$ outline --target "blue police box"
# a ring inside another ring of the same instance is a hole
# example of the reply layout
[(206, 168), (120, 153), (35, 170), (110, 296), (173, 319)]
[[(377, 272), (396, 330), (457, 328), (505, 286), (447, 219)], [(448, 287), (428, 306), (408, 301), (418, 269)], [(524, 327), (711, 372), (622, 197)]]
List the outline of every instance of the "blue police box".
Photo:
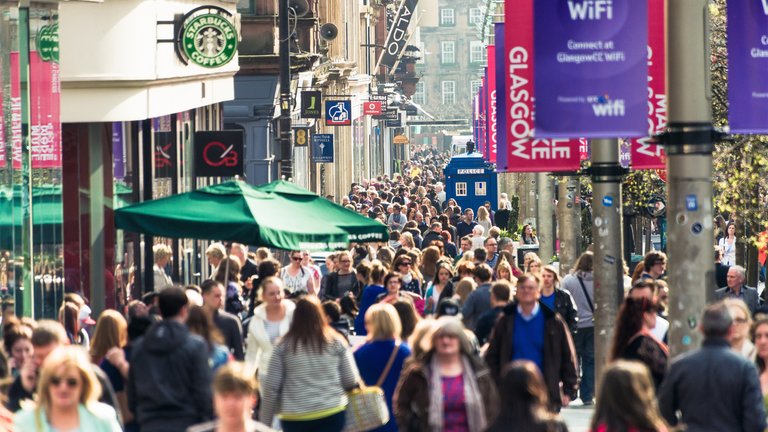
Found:
[(498, 194), (497, 175), (493, 165), (485, 161), (481, 153), (473, 151), (471, 152), (454, 155), (444, 169), (446, 180), (446, 199), (454, 198), (462, 209), (471, 208), (477, 215), (477, 209), (487, 201), (491, 202), (491, 207), (495, 211), (498, 205)]

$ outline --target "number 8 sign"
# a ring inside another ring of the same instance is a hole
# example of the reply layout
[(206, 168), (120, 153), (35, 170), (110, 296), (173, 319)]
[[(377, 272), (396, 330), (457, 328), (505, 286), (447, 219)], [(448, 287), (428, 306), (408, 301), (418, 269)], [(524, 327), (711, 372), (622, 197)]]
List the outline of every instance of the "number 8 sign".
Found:
[(296, 147), (303, 146), (307, 146), (309, 141), (309, 129), (305, 128), (295, 128), (294, 131), (294, 144)]

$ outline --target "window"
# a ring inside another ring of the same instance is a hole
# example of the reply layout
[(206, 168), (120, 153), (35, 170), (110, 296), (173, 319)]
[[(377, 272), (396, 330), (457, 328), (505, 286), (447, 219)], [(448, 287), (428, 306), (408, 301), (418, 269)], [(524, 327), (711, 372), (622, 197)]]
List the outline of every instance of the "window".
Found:
[(454, 64), (456, 59), (455, 58), (455, 41), (441, 41), (441, 64)]
[(472, 80), (471, 83), (471, 94), (472, 96), (476, 95), (480, 88), (482, 84), (482, 80)]
[(457, 182), (456, 185), (456, 196), (467, 196), (467, 183), (465, 182)]
[(484, 44), (480, 41), (470, 41), (470, 54), (469, 52), (470, 63), (480, 63), (484, 62), (485, 58), (487, 57), (486, 50)]
[(419, 64), (423, 64), (425, 63), (426, 49), (424, 42), (420, 41), (418, 44), (419, 52), (419, 58), (416, 63)]
[(483, 18), (483, 14), (481, 9), (479, 8), (470, 8), (469, 11), (469, 24), (475, 24), (481, 22)]
[(456, 85), (455, 81), (441, 81), (442, 91), (442, 103), (451, 105), (456, 103)]
[(475, 182), (475, 195), (478, 196), (485, 196), (487, 195), (486, 190), (486, 182)]
[(455, 26), (455, 10), (451, 8), (441, 8), (440, 11), (440, 26)]
[(414, 102), (421, 105), (425, 104), (426, 99), (425, 92), (425, 83), (421, 81), (416, 83), (415, 92), (413, 96), (413, 102)]
[(238, 0), (237, 5), (237, 11), (246, 14), (250, 14), (252, 13), (254, 9), (253, 4), (253, 0)]

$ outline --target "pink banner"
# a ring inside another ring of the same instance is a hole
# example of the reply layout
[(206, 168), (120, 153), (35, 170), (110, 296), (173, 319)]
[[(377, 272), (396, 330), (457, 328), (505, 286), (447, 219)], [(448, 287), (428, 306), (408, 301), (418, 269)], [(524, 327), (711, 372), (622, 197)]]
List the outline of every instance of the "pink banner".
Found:
[(59, 65), (55, 62), (42, 60), (37, 51), (30, 51), (30, 105), (31, 109), (30, 130), (31, 164), (33, 168), (56, 168), (61, 167), (62, 160), (61, 145), (60, 94)]
[(497, 141), (498, 137), (497, 130), (497, 108), (496, 99), (497, 95), (496, 82), (495, 45), (487, 45), (487, 62), (488, 60), (486, 88), (488, 104), (487, 123), (487, 148), (486, 159), (490, 162), (495, 163), (497, 159)]
[(534, 62), (533, 55), (534, 36), (533, 31), (533, 0), (508, 0), (505, 9), (505, 30), (504, 45), (506, 66), (504, 70), (509, 74), (505, 77), (505, 103), (506, 129), (502, 140), (506, 140), (507, 156), (507, 166), (497, 166), (497, 172), (549, 172), (578, 170), (580, 166), (580, 145), (578, 140), (568, 139), (532, 139), (533, 125)]
[[(650, 135), (662, 132), (666, 126), (667, 118), (667, 110), (665, 72), (665, 0), (649, 0), (648, 59), (648, 127)], [(663, 146), (649, 143), (650, 138), (632, 139), (631, 152), (631, 164), (633, 169), (662, 169), (666, 168)]]
[(10, 90), (11, 110), (11, 131), (12, 165), (13, 169), (21, 170), (22, 152), (22, 111), (21, 94), (20, 77), (19, 52), (10, 52), (10, 82), (11, 86)]
[[(6, 150), (5, 133), (4, 129), (5, 119), (3, 105), (3, 99), (2, 86), (0, 86), (0, 169), (5, 168), (6, 166)], [(0, 70), (2, 70), (2, 60), (0, 57)]]

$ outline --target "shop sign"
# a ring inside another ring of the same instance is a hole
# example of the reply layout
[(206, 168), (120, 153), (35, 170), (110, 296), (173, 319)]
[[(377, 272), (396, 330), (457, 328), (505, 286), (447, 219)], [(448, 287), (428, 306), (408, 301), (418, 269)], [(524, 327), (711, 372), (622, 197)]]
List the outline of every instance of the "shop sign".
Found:
[(58, 22), (55, 23), (41, 27), (37, 33), (36, 44), (39, 56), (44, 62), (52, 62), (59, 63), (59, 47)]
[(301, 91), (301, 107), (300, 118), (313, 118), (318, 119), (322, 117), (321, 106), (321, 99), (322, 95), (321, 91)]
[(224, 66), (234, 58), (237, 50), (238, 33), (232, 21), (232, 14), (225, 9), (214, 6), (205, 6), (194, 9), (183, 17), (178, 36), (176, 40), (177, 48), (177, 53), (182, 61), (186, 64), (190, 62), (202, 67), (213, 68)]
[(334, 163), (334, 134), (315, 134), (311, 136), (312, 156), (312, 161), (316, 163)]
[(244, 134), (242, 130), (226, 130), (224, 131), (196, 131), (194, 136), (195, 144), (195, 175), (199, 177), (232, 177), (243, 174)]
[(310, 132), (309, 128), (294, 128), (294, 146), (299, 147), (304, 147), (308, 146), (310, 136)]
[(393, 144), (402, 145), (408, 144), (409, 140), (407, 136), (403, 135), (396, 135), (393, 139)]
[(378, 115), (382, 113), (382, 101), (368, 101), (363, 104), (364, 115)]
[(351, 126), (351, 101), (347, 100), (327, 100), (325, 103), (325, 108), (326, 126)]

